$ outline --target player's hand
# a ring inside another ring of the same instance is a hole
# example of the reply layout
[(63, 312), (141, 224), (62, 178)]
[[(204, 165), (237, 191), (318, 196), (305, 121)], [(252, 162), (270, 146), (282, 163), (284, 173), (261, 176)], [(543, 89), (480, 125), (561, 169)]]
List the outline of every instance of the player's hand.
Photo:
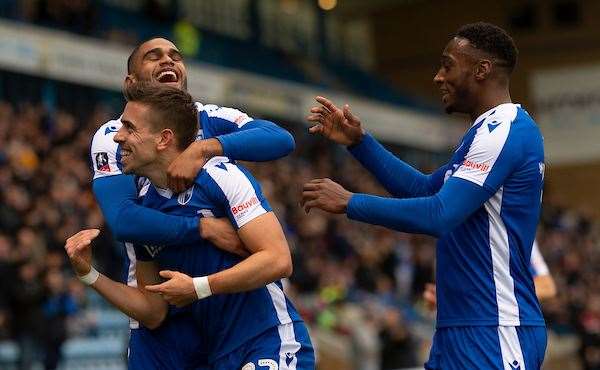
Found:
[(327, 178), (323, 179), (315, 179), (307, 183), (303, 187), (302, 200), (301, 204), (304, 208), (305, 212), (308, 213), (311, 208), (319, 208), (327, 212), (341, 214), (346, 213), (348, 203), (353, 194), (345, 189), (340, 185), (333, 181)]
[(436, 294), (436, 285), (431, 283), (427, 283), (425, 287), (425, 291), (423, 293), (423, 298), (425, 302), (427, 308), (433, 311), (435, 310), (437, 305)]
[(347, 104), (341, 109), (335, 106), (331, 101), (326, 98), (318, 95), (315, 99), (321, 106), (311, 107), (310, 112), (311, 114), (307, 116), (307, 120), (315, 125), (309, 128), (309, 132), (313, 134), (319, 134), (339, 144), (348, 146), (358, 144), (362, 139), (365, 133), (361, 126), (360, 120), (350, 112), (350, 108)]
[(200, 234), (202, 238), (208, 240), (220, 249), (238, 255), (242, 257), (246, 257), (250, 254), (243, 244), (231, 222), (226, 218), (201, 217), (199, 223)]
[(170, 165), (167, 170), (167, 185), (174, 193), (181, 193), (190, 187), (199, 172), (207, 161), (216, 155), (218, 155), (223, 151), (220, 142), (216, 139), (197, 140), (193, 143), (180, 154)]
[(99, 234), (101, 230), (95, 229), (87, 229), (79, 232), (67, 239), (66, 243), (64, 247), (74, 270), (78, 276), (83, 276), (90, 272), (91, 268), (92, 251), (91, 250), (91, 243)]
[(152, 285), (148, 285), (144, 288), (151, 292), (160, 294), (166, 302), (177, 307), (182, 307), (191, 303), (198, 299), (196, 291), (191, 277), (185, 274), (176, 271), (164, 270), (159, 272), (159, 276), (168, 280), (160, 284)]

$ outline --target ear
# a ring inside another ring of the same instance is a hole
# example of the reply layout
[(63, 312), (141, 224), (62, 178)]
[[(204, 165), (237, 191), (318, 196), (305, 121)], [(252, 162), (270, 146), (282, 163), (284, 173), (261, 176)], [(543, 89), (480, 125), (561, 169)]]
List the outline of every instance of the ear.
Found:
[(170, 129), (167, 128), (162, 130), (157, 138), (157, 148), (160, 152), (160, 150), (164, 150), (171, 146), (175, 144), (175, 136), (174, 132)]
[(482, 59), (478, 61), (477, 61), (474, 66), (474, 76), (477, 81), (482, 81), (488, 78), (492, 71), (492, 62), (488, 59)]
[(133, 74), (129, 74), (125, 77), (124, 82), (124, 86), (125, 90), (127, 88), (136, 82), (136, 79), (134, 75)]

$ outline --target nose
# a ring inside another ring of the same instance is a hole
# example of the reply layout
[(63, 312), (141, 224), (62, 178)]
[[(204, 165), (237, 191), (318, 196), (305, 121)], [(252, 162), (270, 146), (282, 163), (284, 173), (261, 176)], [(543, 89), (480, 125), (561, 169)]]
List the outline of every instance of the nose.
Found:
[(443, 82), (443, 77), (441, 71), (442, 70), (438, 70), (433, 79), (433, 82), (438, 85), (441, 85)]
[(124, 142), (124, 126), (122, 126), (116, 133), (114, 137), (113, 136), (113, 141), (120, 144), (120, 143)]
[(174, 65), (174, 62), (170, 55), (167, 53), (163, 53), (163, 55), (161, 59), (160, 60), (159, 64), (162, 65), (168, 64), (169, 65)]

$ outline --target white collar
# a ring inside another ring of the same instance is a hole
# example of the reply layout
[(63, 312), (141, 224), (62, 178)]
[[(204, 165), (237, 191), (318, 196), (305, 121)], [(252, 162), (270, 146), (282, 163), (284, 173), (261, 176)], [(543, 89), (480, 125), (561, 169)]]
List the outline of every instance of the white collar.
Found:
[(510, 105), (511, 106), (515, 105), (513, 106), (521, 107), (521, 104), (511, 103), (504, 103), (494, 107), (483, 113), (474, 120), (472, 125), (471, 127), (478, 123), (492, 114), (495, 110), (503, 108)]
[(170, 189), (166, 189), (158, 187), (153, 184), (153, 185), (156, 190), (158, 194), (165, 198), (169, 199), (172, 197), (173, 193)]

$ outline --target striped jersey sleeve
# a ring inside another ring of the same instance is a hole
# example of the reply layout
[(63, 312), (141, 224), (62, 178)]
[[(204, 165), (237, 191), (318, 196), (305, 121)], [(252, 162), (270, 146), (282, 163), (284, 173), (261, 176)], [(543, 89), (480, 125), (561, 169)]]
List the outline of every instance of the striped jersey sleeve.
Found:
[(211, 200), (223, 208), (232, 223), (236, 228), (240, 228), (257, 217), (271, 211), (271, 207), (262, 193), (260, 186), (248, 170), (238, 165), (230, 163), (228, 158), (224, 157), (214, 157), (203, 167), (209, 179), (207, 183), (203, 183), (204, 188)]

